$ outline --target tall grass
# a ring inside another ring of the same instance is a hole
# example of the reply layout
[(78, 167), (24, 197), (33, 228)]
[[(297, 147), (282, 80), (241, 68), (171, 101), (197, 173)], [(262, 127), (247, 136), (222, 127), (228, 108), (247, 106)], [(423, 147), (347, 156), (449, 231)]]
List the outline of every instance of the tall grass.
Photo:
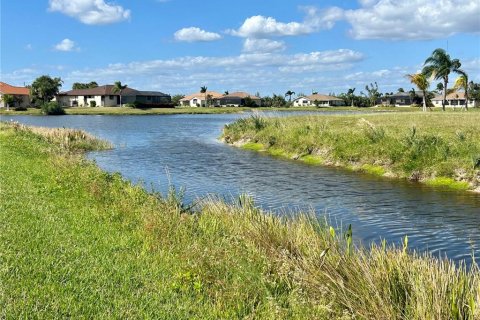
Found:
[(480, 317), (480, 273), (476, 264), (470, 268), (410, 251), (406, 239), (400, 248), (383, 245), (366, 248), (354, 247), (355, 227), (344, 230), (335, 229), (313, 215), (300, 213), (292, 217), (278, 217), (257, 208), (251, 198), (242, 195), (234, 205), (215, 199), (205, 199), (193, 208), (183, 202), (182, 193), (172, 188), (167, 195), (149, 194), (143, 188), (124, 181), (120, 175), (106, 173), (71, 152), (29, 132), (2, 125), (0, 129), (0, 180), (2, 184), (0, 191), (0, 318), (100, 318), (229, 319), (252, 318), (269, 319), (297, 318), (306, 319), (475, 319)]
[(223, 139), (231, 144), (255, 143), (259, 149), (281, 151), (285, 156), (311, 163), (319, 163), (347, 167), (358, 170), (424, 182), (435, 180), (452, 181), (451, 186), (457, 189), (473, 189), (480, 188), (480, 133), (479, 129), (480, 113), (451, 113), (396, 113), (368, 115), (331, 115), (257, 119), (245, 118), (224, 127)]

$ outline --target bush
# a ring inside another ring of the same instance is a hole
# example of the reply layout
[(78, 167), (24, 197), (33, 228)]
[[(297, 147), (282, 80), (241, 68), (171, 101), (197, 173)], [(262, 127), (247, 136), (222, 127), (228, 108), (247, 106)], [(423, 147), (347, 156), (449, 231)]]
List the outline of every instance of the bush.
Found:
[(13, 109), (16, 111), (27, 111), (27, 107), (23, 106), (17, 106)]
[(46, 115), (64, 115), (65, 113), (65, 111), (62, 106), (61, 106), (56, 102), (50, 102), (42, 105), (42, 113)]
[(90, 107), (93, 107), (91, 108), (96, 107), (96, 101), (90, 101)]

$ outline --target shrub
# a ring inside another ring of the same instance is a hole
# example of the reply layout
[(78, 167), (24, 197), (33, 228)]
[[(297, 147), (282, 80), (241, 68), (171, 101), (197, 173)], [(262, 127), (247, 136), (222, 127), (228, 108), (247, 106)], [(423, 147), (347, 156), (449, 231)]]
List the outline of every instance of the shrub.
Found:
[(90, 107), (92, 107), (92, 108), (96, 107), (96, 101), (90, 101)]
[(23, 106), (17, 106), (13, 109), (16, 111), (27, 111), (27, 107)]
[(56, 102), (50, 102), (42, 105), (41, 110), (42, 108), (42, 113), (46, 115), (63, 115), (65, 114), (65, 110)]

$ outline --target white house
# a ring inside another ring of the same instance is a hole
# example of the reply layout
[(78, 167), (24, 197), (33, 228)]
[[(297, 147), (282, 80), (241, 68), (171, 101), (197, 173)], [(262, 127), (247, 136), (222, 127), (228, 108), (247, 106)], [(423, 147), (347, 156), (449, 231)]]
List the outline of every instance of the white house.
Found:
[[(0, 108), (9, 107), (15, 108), (16, 107), (23, 107), (25, 108), (30, 105), (29, 88), (23, 87), (12, 86), (4, 82), (0, 82)], [(13, 96), (14, 100), (9, 106), (6, 106), (3, 97), (3, 96), (7, 94)]]
[[(83, 107), (94, 106), (101, 107), (116, 106), (120, 104), (120, 97), (119, 92), (113, 92), (114, 85), (104, 85), (98, 87), (86, 89), (77, 89), (64, 92), (58, 94), (56, 99), (60, 105), (68, 107)], [(133, 103), (139, 103), (145, 106), (160, 106), (169, 104), (171, 100), (170, 96), (161, 92), (143, 91), (139, 91), (128, 87), (122, 90), (122, 104)]]
[(219, 100), (223, 95), (220, 93), (213, 91), (208, 91), (202, 94), (201, 92), (190, 94), (179, 100), (180, 106), (203, 107), (207, 106), (207, 98), (208, 100), (208, 106), (219, 106)]
[(320, 94), (311, 94), (313, 95), (299, 97), (294, 100), (293, 102), (293, 106), (297, 107), (306, 106), (317, 106), (321, 107), (338, 106), (343, 106), (345, 105), (343, 100), (337, 97)]
[[(446, 96), (446, 102), (447, 100), (446, 106), (459, 107), (464, 107), (465, 105), (465, 92), (452, 92)], [(437, 95), (431, 100), (434, 106), (437, 107), (442, 107), (443, 95)], [(478, 105), (478, 101), (471, 100), (469, 99), (468, 103), (468, 107), (477, 107)]]

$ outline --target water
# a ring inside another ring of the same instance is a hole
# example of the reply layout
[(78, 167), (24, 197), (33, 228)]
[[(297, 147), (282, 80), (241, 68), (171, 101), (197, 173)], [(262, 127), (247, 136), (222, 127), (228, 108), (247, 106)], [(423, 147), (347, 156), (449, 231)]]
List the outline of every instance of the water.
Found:
[(456, 261), (463, 259), (470, 264), (474, 252), (476, 262), (480, 263), (480, 194), (444, 192), (417, 184), (368, 176), (335, 168), (313, 167), (298, 162), (277, 159), (254, 152), (242, 150), (223, 144), (217, 140), (224, 125), (244, 115), (230, 115), (90, 116), (68, 116), (54, 117), (26, 116), (2, 117), (1, 120), (13, 119), (22, 123), (54, 127), (80, 128), (112, 142), (116, 146), (113, 150), (88, 154), (101, 168), (113, 172), (118, 172), (135, 183), (141, 182), (147, 187), (166, 194), (170, 182), (178, 188), (186, 187), (186, 201), (212, 194), (219, 195), (231, 199), (242, 193), (252, 195), (258, 205), (281, 214), (297, 210), (313, 210), (319, 215), (327, 215), (330, 221), (340, 226), (352, 224), (355, 238), (365, 243), (385, 239), (391, 243), (399, 243), (406, 234), (409, 238), (409, 247), (422, 251), (427, 250), (438, 256), (447, 256)]

